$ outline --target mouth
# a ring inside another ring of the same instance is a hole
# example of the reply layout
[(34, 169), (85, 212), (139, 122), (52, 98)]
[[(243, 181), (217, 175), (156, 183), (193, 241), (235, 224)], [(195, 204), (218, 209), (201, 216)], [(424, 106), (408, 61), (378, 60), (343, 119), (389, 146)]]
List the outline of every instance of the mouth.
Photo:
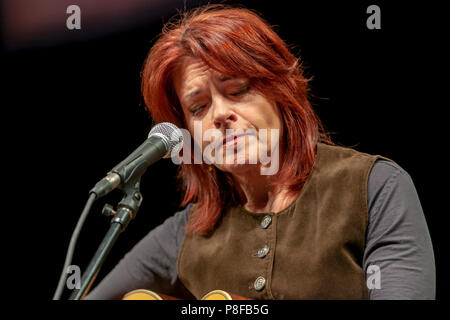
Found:
[(231, 134), (226, 136), (221, 140), (216, 141), (218, 142), (212, 142), (212, 145), (213, 149), (221, 148), (224, 147), (226, 148), (234, 146), (239, 143), (239, 139), (244, 138), (246, 137), (244, 136), (252, 136), (252, 134), (247, 133), (243, 133), (241, 134)]
[(223, 146), (227, 147), (232, 146), (236, 144), (238, 139), (241, 136), (227, 136), (223, 139), (222, 144)]
[(242, 133), (244, 134), (230, 135), (227, 136), (223, 139), (222, 144), (223, 146), (227, 148), (235, 145), (238, 143), (239, 139), (244, 138), (246, 137), (244, 136), (250, 136), (250, 134), (246, 133)]

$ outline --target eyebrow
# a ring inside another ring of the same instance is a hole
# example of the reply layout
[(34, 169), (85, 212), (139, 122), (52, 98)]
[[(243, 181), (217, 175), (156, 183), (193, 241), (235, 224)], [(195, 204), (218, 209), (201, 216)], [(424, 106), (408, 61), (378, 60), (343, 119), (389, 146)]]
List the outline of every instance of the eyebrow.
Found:
[[(187, 94), (182, 98), (184, 99), (189, 99), (203, 92), (203, 90), (199, 89), (194, 91), (193, 91)], [(220, 77), (219, 80), (220, 82), (224, 82), (231, 79), (232, 78), (228, 77), (222, 76), (224, 77)]]

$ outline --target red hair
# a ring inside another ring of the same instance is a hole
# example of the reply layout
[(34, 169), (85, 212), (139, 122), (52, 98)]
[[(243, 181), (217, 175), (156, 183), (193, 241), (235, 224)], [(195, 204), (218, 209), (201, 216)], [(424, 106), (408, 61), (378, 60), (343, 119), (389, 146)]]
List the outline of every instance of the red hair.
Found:
[[(180, 127), (186, 128), (183, 112), (173, 87), (172, 74), (183, 58), (188, 56), (199, 59), (209, 67), (226, 76), (248, 78), (252, 88), (260, 92), (270, 101), (275, 101), (280, 112), (283, 124), (283, 139), (281, 147), (285, 155), (274, 178), (273, 185), (286, 187), (293, 193), (300, 191), (312, 168), (315, 161), (316, 144), (320, 141), (331, 143), (312, 107), (308, 99), (308, 80), (304, 76), (300, 60), (293, 56), (282, 39), (275, 33), (267, 22), (254, 12), (248, 9), (215, 4), (204, 6), (185, 13), (165, 25), (161, 35), (151, 49), (145, 62), (142, 74), (142, 92), (145, 103), (155, 122), (171, 122)], [(208, 170), (206, 164), (180, 164), (179, 175), (185, 191), (182, 207), (193, 201), (197, 204), (191, 210), (187, 231), (192, 232), (204, 233), (212, 229), (220, 218), (225, 205), (237, 203), (240, 197), (229, 175), (216, 169)]]

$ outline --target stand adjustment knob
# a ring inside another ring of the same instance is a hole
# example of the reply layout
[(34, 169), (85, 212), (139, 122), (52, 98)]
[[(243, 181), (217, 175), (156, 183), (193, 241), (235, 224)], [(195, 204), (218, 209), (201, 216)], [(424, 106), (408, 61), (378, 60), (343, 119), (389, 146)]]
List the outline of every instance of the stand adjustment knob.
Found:
[(117, 213), (116, 212), (113, 207), (113, 206), (109, 204), (105, 204), (103, 208), (101, 214), (107, 217), (113, 216)]

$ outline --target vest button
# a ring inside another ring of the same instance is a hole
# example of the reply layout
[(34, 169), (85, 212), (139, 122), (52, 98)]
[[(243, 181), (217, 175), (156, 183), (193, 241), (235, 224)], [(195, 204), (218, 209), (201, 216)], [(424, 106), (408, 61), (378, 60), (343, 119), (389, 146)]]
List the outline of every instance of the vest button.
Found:
[(272, 220), (271, 216), (267, 215), (265, 215), (261, 222), (261, 227), (265, 229), (271, 224)]
[(254, 283), (254, 289), (258, 291), (262, 290), (264, 288), (266, 281), (267, 280), (263, 277), (261, 276), (257, 278)]
[(268, 254), (269, 250), (270, 250), (268, 245), (265, 245), (259, 249), (256, 255), (257, 257), (262, 258), (263, 258)]

